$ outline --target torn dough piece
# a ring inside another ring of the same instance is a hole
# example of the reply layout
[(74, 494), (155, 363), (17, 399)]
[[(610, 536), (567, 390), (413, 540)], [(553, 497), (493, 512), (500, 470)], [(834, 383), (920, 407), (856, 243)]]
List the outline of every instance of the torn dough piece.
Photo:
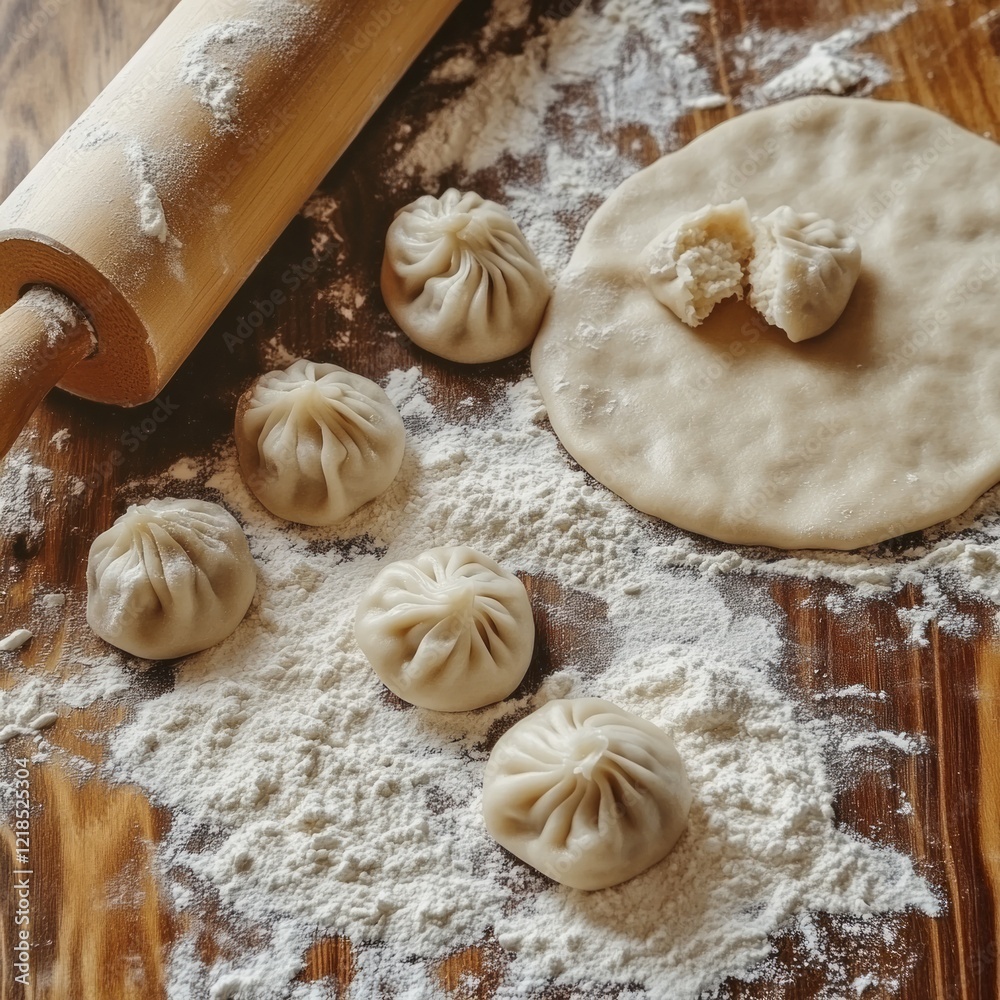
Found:
[(673, 848), (686, 826), (693, 795), (684, 767), (670, 736), (652, 723), (597, 697), (553, 700), (511, 727), (496, 743), (485, 769), (482, 803), (486, 829), (499, 844), (553, 880), (577, 889), (596, 890), (630, 879), (663, 859)]
[(720, 301), (735, 295), (740, 300), (743, 296), (744, 269), (752, 251), (754, 230), (746, 200), (741, 198), (727, 204), (709, 205), (680, 217), (663, 233), (650, 242), (639, 257), (644, 281), (656, 299), (668, 307), (684, 322), (692, 327), (698, 327)]
[(820, 335), (834, 325), (846, 307), (860, 272), (861, 250), (858, 241), (842, 226), (813, 212), (801, 213), (784, 204), (760, 219), (754, 219), (754, 253), (748, 268), (749, 302), (770, 324), (783, 330), (793, 343)]
[(843, 226), (816, 213), (800, 213), (784, 204), (764, 217), (751, 219), (745, 198), (721, 205), (709, 205), (684, 215), (647, 245), (639, 257), (644, 281), (654, 296), (689, 326), (697, 328), (719, 303), (730, 297), (743, 298), (745, 279), (749, 284), (749, 303), (772, 325), (784, 331), (793, 343), (814, 337), (828, 330), (844, 311), (860, 272), (861, 252), (859, 244)]

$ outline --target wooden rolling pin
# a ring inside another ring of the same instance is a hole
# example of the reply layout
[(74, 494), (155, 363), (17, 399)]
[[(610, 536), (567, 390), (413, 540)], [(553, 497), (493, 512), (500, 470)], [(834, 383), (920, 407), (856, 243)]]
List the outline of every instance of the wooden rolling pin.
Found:
[(92, 400), (131, 407), (155, 398), (338, 158), (456, 5), (458, 0), (182, 0), (157, 31), (0, 207), (0, 414), (0, 457), (5, 454), (45, 393), (55, 385)]

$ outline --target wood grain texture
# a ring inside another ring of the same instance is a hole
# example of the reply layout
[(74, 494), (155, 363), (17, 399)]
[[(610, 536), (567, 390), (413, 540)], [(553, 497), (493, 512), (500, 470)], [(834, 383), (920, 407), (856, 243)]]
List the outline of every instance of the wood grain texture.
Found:
[[(287, 349), (378, 377), (391, 368), (421, 364), (440, 406), (449, 407), (472, 395), (482, 413), (495, 386), (527, 369), (525, 358), (500, 363), (477, 381), (398, 340), (374, 336), (385, 325), (376, 283), (382, 232), (407, 192), (388, 194), (380, 178), (393, 113), (422, 114), (431, 98), (415, 86), (426, 74), (426, 62), (415, 69), (322, 185), (340, 204), (335, 224), (344, 241), (278, 309), (261, 333), (230, 348), (225, 339), (292, 267), (314, 259), (307, 221), (295, 221), (166, 391), (176, 413), (131, 451), (129, 432), (153, 411), (102, 408), (58, 393), (51, 395), (17, 444), (53, 470), (50, 503), (41, 489), (31, 495), (35, 521), (5, 522), (0, 540), (0, 634), (27, 624), (40, 636), (17, 659), (34, 670), (76, 674), (82, 657), (101, 652), (83, 625), (85, 559), (90, 542), (131, 499), (128, 481), (164, 470), (181, 457), (204, 455), (229, 426), (235, 401), (247, 380), (263, 369), (264, 339), (278, 335)], [(886, 966), (904, 969), (898, 992), (880, 984), (864, 993), (865, 1000), (985, 1000), (999, 996), (997, 902), (1000, 883), (1000, 643), (991, 637), (994, 609), (968, 599), (959, 608), (979, 622), (984, 638), (966, 639), (931, 628), (927, 647), (908, 648), (896, 609), (920, 603), (913, 589), (836, 616), (823, 603), (840, 589), (831, 583), (749, 578), (726, 581), (726, 597), (737, 608), (781, 607), (786, 618), (788, 684), (805, 702), (818, 688), (859, 683), (888, 692), (870, 711), (880, 727), (928, 734), (928, 753), (890, 759), (888, 772), (864, 776), (837, 801), (840, 822), (909, 853), (947, 899), (941, 918), (900, 917), (896, 943), (861, 952), (849, 934), (826, 921), (827, 930), (854, 976)], [(138, 676), (125, 704), (101, 704), (65, 715), (46, 735), (59, 751), (30, 770), (35, 925), (32, 986), (16, 985), (11, 960), (17, 901), (8, 890), (17, 861), (9, 827), (0, 843), (0, 999), (163, 997), (170, 946), (182, 934), (193, 934), (205, 961), (252, 943), (263, 930), (232, 925), (218, 899), (177, 917), (154, 877), (151, 858), (171, 819), (135, 789), (108, 784), (100, 770), (105, 735), (134, 703), (173, 684), (169, 669)], [(168, 0), (0, 0), (0, 196), (8, 192), (171, 9)], [(910, 18), (866, 45), (893, 70), (893, 80), (877, 96), (911, 100), (943, 112), (972, 130), (993, 135), (1000, 120), (1000, 4), (980, 0), (923, 0)], [(717, 67), (719, 90), (735, 98), (750, 81), (734, 55), (732, 40), (748, 26), (813, 30), (818, 39), (850, 15), (896, 8), (883, 0), (713, 0), (702, 43)], [(526, 582), (546, 602), (575, 602), (580, 627), (542, 620), (534, 671), (541, 673), (569, 660), (600, 657), (603, 609), (541, 577)], [(435, 966), (443, 996), (483, 1000), (497, 993), (506, 961), (495, 940), (457, 943), (455, 955)], [(816, 996), (818, 980), (789, 936), (778, 941), (778, 962), (789, 970), (787, 984), (732, 984), (732, 998), (803, 1000)], [(327, 980), (343, 997), (356, 970), (357, 949), (341, 937), (316, 940), (303, 957), (302, 981)], [(319, 292), (340, 268), (364, 277), (371, 294), (349, 323)], [(482, 23), (484, 4), (466, 2), (435, 43), (440, 52)], [(52, 590), (68, 594), (68, 612), (57, 629), (40, 616), (33, 597)], [(732, 107), (688, 115), (677, 132), (678, 145), (735, 112)], [(14, 781), (16, 758), (31, 753), (31, 740), (21, 737), (0, 750), (0, 781)], [(622, 135), (622, 149), (637, 139), (648, 159), (662, 153), (650, 136)], [(64, 427), (72, 433), (64, 451), (49, 442)], [(898, 814), (900, 788), (914, 807), (911, 815)], [(538, 995), (563, 999), (568, 991), (551, 989)]]
[[(0, 310), (11, 307), (28, 284), (46, 284), (65, 292), (93, 319), (99, 349), (64, 372), (59, 384), (86, 399), (126, 406), (154, 400), (224, 307), (456, 5), (457, 0), (426, 0), (380, 22), (383, 0), (311, 0), (308, 19), (280, 15), (270, 43), (232, 42), (238, 54), (229, 54), (241, 91), (230, 107), (212, 108), (199, 88), (172, 84), (185, 75), (191, 44), (229, 20), (245, 22), (256, 8), (233, 0), (181, 0), (138, 53), (34, 169), (0, 211)], [(142, 232), (140, 204), (151, 194), (161, 231)], [(380, 46), (346, 44), (341, 40), (364, 38), (370, 24), (376, 24)], [(228, 122), (237, 109), (241, 129)]]

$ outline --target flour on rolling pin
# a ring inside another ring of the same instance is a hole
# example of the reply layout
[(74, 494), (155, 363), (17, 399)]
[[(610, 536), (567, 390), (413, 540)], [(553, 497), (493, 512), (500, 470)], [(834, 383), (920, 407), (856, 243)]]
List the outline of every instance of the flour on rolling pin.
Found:
[[(164, 208), (150, 175), (151, 171), (148, 156), (136, 140), (128, 140), (125, 145), (125, 156), (132, 174), (137, 184), (136, 204), (139, 214), (139, 228), (142, 233), (179, 250), (183, 244), (170, 232)], [(183, 280), (182, 273), (178, 277)]]
[[(0, 208), (0, 313), (11, 313), (23, 287), (42, 284), (60, 289), (83, 308), (99, 333), (100, 349), (84, 355), (82, 339), (41, 370), (28, 392), (16, 378), (0, 389), (19, 401), (16, 415), (0, 413), (0, 453), (6, 450), (43, 393), (54, 384), (93, 400), (130, 406), (154, 399), (458, 1), (426, 0), (408, 6), (404, 15), (375, 20), (370, 0), (181, 0), (151, 37)], [(45, 353), (44, 328), (24, 306), (4, 321), (33, 350)], [(341, 45), (340, 38), (368, 38), (375, 23), (379, 44)]]
[(20, 301), (35, 313), (42, 321), (46, 334), (48, 347), (55, 348), (65, 336), (72, 334), (82, 322), (89, 334), (93, 347), (97, 346), (96, 335), (90, 323), (69, 298), (43, 285), (27, 290)]
[(285, 0), (262, 0), (249, 6), (252, 13), (260, 7), (260, 18), (235, 19), (209, 26), (194, 37), (186, 49), (181, 64), (181, 81), (195, 90), (197, 101), (211, 111), (216, 127), (221, 131), (231, 131), (236, 129), (243, 70), (253, 55), (268, 47), (280, 61), (281, 54), (293, 54), (295, 37), (313, 21), (313, 12), (303, 5)]
[[(220, 131), (237, 131), (238, 113), (244, 70), (254, 56), (268, 50), (280, 63), (282, 55), (291, 55), (295, 49), (295, 39), (314, 19), (309, 8), (289, 0), (261, 0), (248, 6), (251, 13), (259, 13), (259, 18), (240, 18), (213, 24), (199, 32), (187, 46), (180, 64), (179, 82), (195, 90), (195, 100), (211, 112), (215, 127)], [(164, 206), (155, 184), (155, 172), (170, 174), (169, 162), (158, 170), (153, 169), (152, 158), (135, 139), (128, 139), (125, 148), (126, 159), (138, 185), (136, 204), (139, 214), (139, 229), (143, 235), (154, 238), (174, 250), (180, 250), (184, 245), (170, 230)], [(172, 255), (170, 270), (178, 280), (185, 281), (185, 272), (178, 256)], [(183, 172), (183, 163), (172, 172)]]

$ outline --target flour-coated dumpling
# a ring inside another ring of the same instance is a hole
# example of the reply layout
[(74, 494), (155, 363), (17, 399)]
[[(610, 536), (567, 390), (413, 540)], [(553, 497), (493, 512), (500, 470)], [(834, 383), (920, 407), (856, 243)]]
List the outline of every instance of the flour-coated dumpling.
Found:
[(689, 326), (698, 327), (720, 301), (730, 297), (743, 298), (744, 269), (753, 247), (754, 229), (746, 199), (739, 199), (726, 204), (707, 205), (696, 211), (682, 215), (647, 245), (640, 255), (641, 275), (653, 296)]
[(373, 381), (335, 365), (298, 360), (286, 370), (266, 373), (241, 397), (236, 413), (235, 436), (243, 477), (260, 502), (276, 515), (290, 521), (312, 525), (336, 524), (390, 487), (402, 464), (406, 436), (400, 415), (383, 390)]
[(131, 506), (91, 546), (88, 563), (88, 624), (102, 639), (127, 652), (146, 659), (171, 659), (210, 647), (232, 634), (248, 610), (256, 590), (256, 571), (247, 540), (239, 523), (222, 506), (202, 500), (165, 498)]
[(355, 623), (357, 642), (382, 682), (396, 695), (414, 705), (440, 711), (468, 711), (496, 702), (510, 695), (520, 685), (532, 657), (535, 629), (529, 600), (523, 583), (493, 560), (466, 546), (445, 546), (426, 551), (414, 559), (391, 563), (380, 572), (360, 602)]
[(755, 219), (754, 255), (749, 265), (750, 303), (770, 324), (783, 330), (793, 343), (809, 339), (827, 331), (842, 314), (851, 296), (861, 269), (861, 249), (857, 240), (841, 225), (814, 212), (801, 213), (784, 204), (760, 219)]
[(557, 882), (585, 891), (605, 888), (632, 878), (667, 856), (685, 829), (692, 798), (686, 772), (671, 738), (655, 725), (602, 699), (592, 698), (553, 700), (509, 729), (495, 744), (484, 773), (483, 812), (487, 830), (501, 846)]
[(541, 266), (507, 209), (474, 193), (449, 189), (439, 198), (427, 194), (399, 211), (388, 231), (381, 278), (383, 296), (390, 313), (411, 340), (433, 354), (461, 363), (486, 363), (516, 354), (532, 342), (541, 322), (552, 289)]

